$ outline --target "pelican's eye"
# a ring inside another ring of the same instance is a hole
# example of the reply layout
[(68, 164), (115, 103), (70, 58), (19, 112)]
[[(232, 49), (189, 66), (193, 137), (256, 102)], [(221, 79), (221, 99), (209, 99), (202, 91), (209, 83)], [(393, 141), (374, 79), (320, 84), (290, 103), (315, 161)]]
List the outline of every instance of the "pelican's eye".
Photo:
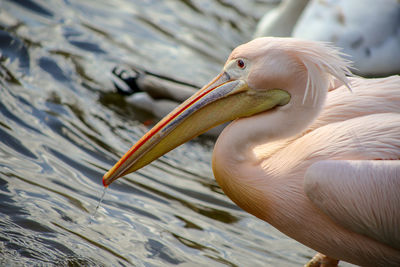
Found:
[(243, 60), (242, 59), (238, 59), (237, 62), (237, 66), (242, 69), (246, 68), (245, 67), (245, 64)]

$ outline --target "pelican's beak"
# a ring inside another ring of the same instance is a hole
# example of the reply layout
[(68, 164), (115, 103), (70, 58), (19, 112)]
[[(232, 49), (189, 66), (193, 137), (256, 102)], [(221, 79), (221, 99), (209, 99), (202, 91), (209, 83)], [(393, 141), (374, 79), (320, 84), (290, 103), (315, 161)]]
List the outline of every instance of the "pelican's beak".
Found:
[(283, 105), (289, 102), (290, 96), (287, 92), (279, 89), (265, 90), (254, 90), (249, 88), (246, 81), (240, 79), (236, 80), (232, 79), (226, 72), (223, 72), (165, 117), (148, 132), (104, 175), (103, 180), (104, 186), (108, 186), (116, 179), (141, 168), (178, 146), (220, 124), (242, 117), (250, 116), (257, 113), (271, 109), (279, 105)]

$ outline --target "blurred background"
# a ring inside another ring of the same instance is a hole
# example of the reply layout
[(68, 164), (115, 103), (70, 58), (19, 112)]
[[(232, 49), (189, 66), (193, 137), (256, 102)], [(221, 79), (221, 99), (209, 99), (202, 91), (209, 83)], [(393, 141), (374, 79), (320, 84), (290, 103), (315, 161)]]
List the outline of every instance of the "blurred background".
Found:
[(0, 0), (0, 266), (171, 266), (301, 266), (313, 256), (314, 252), (280, 233), (269, 225), (242, 211), (225, 196), (214, 180), (211, 168), (211, 157), (214, 138), (203, 136), (183, 145), (141, 170), (115, 182), (106, 192), (104, 199), (95, 217), (91, 219), (103, 190), (101, 179), (103, 175), (158, 118), (130, 103), (124, 87), (117, 90), (114, 69), (122, 65), (127, 70), (133, 67), (166, 79), (189, 83), (194, 88), (204, 84), (218, 73), (233, 48), (252, 39), (258, 20), (279, 2), (270, 0), (77, 0)]

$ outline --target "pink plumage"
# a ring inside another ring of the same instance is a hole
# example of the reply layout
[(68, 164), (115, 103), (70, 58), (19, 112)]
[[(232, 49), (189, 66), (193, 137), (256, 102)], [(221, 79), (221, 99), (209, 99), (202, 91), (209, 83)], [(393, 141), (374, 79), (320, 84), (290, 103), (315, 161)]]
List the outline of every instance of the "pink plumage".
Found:
[[(399, 266), (400, 260), (400, 76), (379, 79), (345, 78), (346, 62), (340, 60), (338, 53), (329, 46), (292, 39), (261, 38), (244, 45), (231, 54), (231, 59), (242, 57), (254, 62), (263, 62), (256, 69), (257, 74), (249, 74), (250, 84), (257, 84), (258, 88), (283, 85), (291, 93), (292, 99), (288, 105), (250, 117), (236, 120), (225, 129), (218, 140), (214, 151), (213, 166), (215, 177), (227, 195), (245, 210), (268, 222), (284, 233), (304, 244), (334, 259), (340, 259), (364, 266)], [(322, 87), (333, 78), (338, 78), (350, 86), (352, 92), (345, 86), (331, 83), (329, 88)], [(308, 90), (310, 79), (315, 82), (314, 89)], [(271, 74), (270, 69), (282, 71), (279, 75)], [(292, 58), (287, 57), (288, 49)]]
[(341, 260), (364, 266), (400, 266), (400, 76), (376, 79), (349, 78), (349, 62), (343, 60), (340, 53), (328, 44), (289, 38), (258, 38), (233, 50), (220, 74), (163, 119), (133, 146), (103, 178), (103, 183), (107, 186), (115, 180), (148, 164), (170, 150), (214, 126), (232, 120), (218, 138), (213, 155), (213, 169), (216, 180), (227, 195), (243, 209), (268, 222), (282, 232), (319, 252), (307, 266), (335, 266)]

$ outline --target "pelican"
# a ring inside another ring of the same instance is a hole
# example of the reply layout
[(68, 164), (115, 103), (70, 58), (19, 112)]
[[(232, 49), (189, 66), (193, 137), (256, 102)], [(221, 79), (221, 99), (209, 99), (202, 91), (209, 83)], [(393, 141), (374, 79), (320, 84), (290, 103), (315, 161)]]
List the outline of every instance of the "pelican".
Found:
[(324, 43), (290, 38), (276, 38), (266, 37), (253, 40), (234, 49), (219, 75), (165, 117), (138, 141), (103, 177), (103, 185), (107, 186), (117, 179), (143, 167), (172, 149), (215, 126), (228, 121), (232, 121), (223, 131), (215, 144), (212, 161), (212, 167), (215, 178), (227, 196), (244, 210), (267, 222), (285, 234), (318, 252), (307, 266), (337, 266), (338, 259), (362, 266), (400, 266), (400, 76), (376, 79), (348, 78), (348, 63), (335, 48)]

